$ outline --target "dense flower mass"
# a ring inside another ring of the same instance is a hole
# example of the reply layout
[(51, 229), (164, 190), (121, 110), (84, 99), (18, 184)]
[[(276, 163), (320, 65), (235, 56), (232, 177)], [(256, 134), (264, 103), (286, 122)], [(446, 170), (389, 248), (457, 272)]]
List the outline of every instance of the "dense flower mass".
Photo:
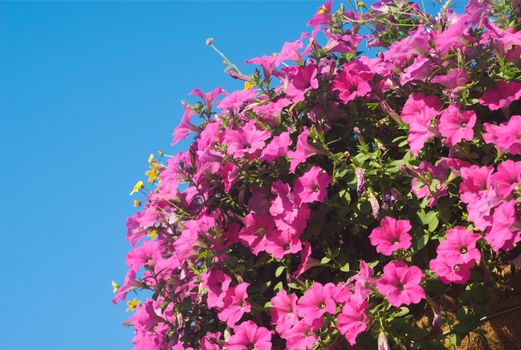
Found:
[[(173, 144), (192, 136), (188, 149), (171, 157), (159, 151), (159, 159), (150, 158), (146, 181), (139, 181), (131, 192), (147, 198), (133, 201), (141, 210), (127, 220), (127, 239), (132, 247), (126, 258), (128, 272), (120, 286), (114, 281), (115, 303), (128, 299), (128, 310), (136, 311), (126, 323), (134, 328), (133, 348), (143, 350), (204, 349), (438, 349), (457, 344), (476, 327), (496, 297), (508, 297), (507, 279), (499, 272), (503, 266), (520, 261), (521, 219), (521, 9), (518, 1), (470, 0), (461, 15), (442, 5), (437, 15), (426, 13), (421, 6), (406, 0), (385, 0), (349, 9), (326, 1), (307, 23), (311, 28), (296, 41), (284, 43), (279, 54), (246, 60), (256, 69), (248, 76), (228, 61), (227, 71), (232, 78), (244, 81), (244, 89), (229, 91), (217, 88), (209, 92), (192, 90), (193, 103), (184, 102), (182, 120), (173, 133)], [(140, 290), (148, 291), (144, 303), (129, 295)], [(418, 322), (428, 316), (433, 322)]]

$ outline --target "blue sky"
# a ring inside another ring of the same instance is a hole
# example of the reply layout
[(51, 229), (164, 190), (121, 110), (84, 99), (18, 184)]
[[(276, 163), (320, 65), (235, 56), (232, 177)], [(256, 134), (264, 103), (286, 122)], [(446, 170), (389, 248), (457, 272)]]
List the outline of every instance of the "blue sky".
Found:
[(0, 182), (3, 196), (0, 200), (2, 251), (0, 263), (4, 270), (0, 284), (0, 348), (14, 350), (107, 350), (130, 349), (131, 331), (121, 325), (127, 316), (124, 305), (114, 306), (112, 300), (111, 279), (121, 281), (125, 272), (125, 256), (130, 247), (125, 240), (125, 219), (134, 212), (129, 192), (136, 181), (144, 177), (148, 155), (160, 149), (171, 154), (187, 146), (186, 141), (175, 148), (170, 147), (172, 129), (177, 125), (182, 113), (180, 102), (195, 87), (208, 91), (218, 86), (228, 89), (243, 87), (224, 74), (221, 60), (203, 41), (214, 36), (216, 45), (246, 72), (245, 59), (278, 51), (284, 41), (296, 40), (306, 28), (305, 24), (321, 2), (306, 1), (112, 2), (0, 2)]
[(245, 59), (279, 50), (283, 41), (297, 40), (307, 20), (321, 3), (317, 1), (212, 2), (106, 2), (0, 3), (0, 181), (3, 195), (0, 201), (2, 249), (0, 260), (3, 271), (0, 286), (0, 348), (12, 350), (107, 350), (130, 349), (131, 331), (120, 324), (126, 319), (125, 306), (112, 305), (111, 279), (122, 280), (125, 272), (125, 256), (130, 247), (125, 240), (125, 219), (134, 212), (129, 193), (135, 182), (144, 176), (148, 155), (160, 149), (170, 154), (187, 146), (185, 142), (176, 149), (170, 146), (172, 132), (182, 113), (180, 102), (195, 86), (207, 91), (218, 86), (230, 89), (242, 87), (224, 74), (221, 60), (203, 41), (213, 35), (219, 48), (242, 67)]

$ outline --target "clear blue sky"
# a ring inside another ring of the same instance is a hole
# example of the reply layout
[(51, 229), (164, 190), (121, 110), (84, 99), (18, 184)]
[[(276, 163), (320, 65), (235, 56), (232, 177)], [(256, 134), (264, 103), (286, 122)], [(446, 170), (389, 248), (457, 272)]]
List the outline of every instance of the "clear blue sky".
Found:
[(220, 58), (204, 44), (206, 37), (214, 36), (218, 47), (242, 68), (245, 59), (278, 51), (284, 41), (296, 40), (306, 28), (305, 24), (322, 1), (161, 2), (149, 3), (126, 2), (40, 2), (0, 3), (0, 183), (2, 189), (0, 203), (1, 265), (3, 270), (0, 285), (0, 349), (19, 350), (109, 350), (130, 349), (131, 331), (120, 324), (126, 319), (125, 305), (112, 305), (111, 279), (121, 281), (125, 272), (125, 256), (130, 247), (125, 240), (125, 219), (134, 212), (129, 193), (135, 182), (145, 175), (147, 156), (159, 149), (172, 154), (188, 145), (181, 143), (177, 149), (170, 148), (171, 134), (182, 113), (180, 102), (195, 86), (206, 91), (218, 86), (231, 89), (243, 86), (225, 76)]
[(207, 91), (218, 86), (231, 89), (243, 86), (224, 75), (221, 60), (204, 42), (209, 35), (215, 37), (217, 45), (238, 65), (246, 59), (279, 50), (283, 41), (297, 40), (308, 19), (319, 5), (320, 1), (206, 2), (141, 3), (105, 2), (0, 3), (0, 182), (1, 186), (0, 213), (1, 221), (0, 350), (107, 350), (130, 349), (132, 332), (120, 324), (126, 319), (125, 306), (112, 305), (111, 279), (122, 280), (125, 272), (125, 256), (130, 247), (125, 240), (125, 219), (134, 212), (129, 193), (136, 180), (144, 177), (148, 155), (160, 149), (172, 154), (177, 151), (170, 146), (172, 129), (178, 124), (182, 111), (180, 103), (195, 86)]

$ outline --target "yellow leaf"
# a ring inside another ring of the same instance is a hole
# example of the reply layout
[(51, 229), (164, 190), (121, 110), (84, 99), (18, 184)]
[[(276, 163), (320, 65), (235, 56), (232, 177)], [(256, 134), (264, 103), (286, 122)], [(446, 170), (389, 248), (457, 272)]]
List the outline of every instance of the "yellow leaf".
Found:
[(244, 84), (244, 90), (248, 90), (254, 87), (254, 84), (248, 81), (245, 81)]
[(119, 288), (119, 285), (116, 283), (118, 282), (112, 281), (113, 293), (116, 293)]
[(143, 181), (139, 180), (141, 181), (139, 181), (135, 184), (131, 193), (130, 192), (131, 197), (134, 193), (136, 193), (140, 190), (144, 188), (144, 184)]

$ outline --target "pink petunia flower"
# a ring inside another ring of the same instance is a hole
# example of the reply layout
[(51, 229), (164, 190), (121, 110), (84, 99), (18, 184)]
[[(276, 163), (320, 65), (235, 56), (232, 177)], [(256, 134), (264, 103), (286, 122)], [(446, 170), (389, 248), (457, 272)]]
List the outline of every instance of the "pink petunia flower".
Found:
[(210, 114), (212, 109), (213, 103), (218, 96), (222, 95), (226, 91), (221, 88), (216, 88), (210, 92), (206, 93), (203, 92), (199, 89), (193, 89), (190, 94), (193, 95), (197, 96), (203, 100), (205, 108), (208, 114)]
[(316, 201), (323, 202), (327, 195), (327, 188), (332, 180), (331, 176), (326, 173), (323, 169), (317, 166), (314, 166), (295, 181), (294, 187), (294, 191), (297, 197), (298, 203), (311, 203)]
[(521, 155), (521, 115), (515, 115), (510, 118), (508, 122), (498, 125), (497, 126), (489, 123), (484, 123), (483, 127), (485, 131), (483, 137), (486, 143), (493, 144), (501, 151), (510, 153), (514, 155)]
[(320, 266), (320, 261), (311, 257), (312, 249), (311, 245), (308, 241), (304, 241), (306, 242), (303, 242), (303, 247), (301, 251), (300, 252), (300, 263), (295, 273), (295, 277), (299, 278), (302, 274), (311, 268), (316, 266)]
[(205, 273), (201, 276), (203, 281), (203, 287), (208, 289), (207, 302), (208, 307), (212, 308), (216, 307), (220, 308), (224, 306), (224, 299), (229, 288), (231, 281), (231, 277), (225, 274), (224, 272), (217, 268), (213, 268), (207, 273)]
[(288, 156), (291, 161), (290, 168), (290, 172), (294, 173), (298, 165), (307, 160), (310, 156), (318, 154), (322, 154), (322, 151), (313, 145), (309, 144), (308, 139), (310, 132), (305, 126), (302, 132), (298, 135), (296, 149), (297, 150), (288, 152)]
[(139, 247), (135, 248), (128, 253), (126, 260), (127, 265), (129, 266), (131, 270), (136, 272), (143, 266), (149, 266), (153, 265), (156, 261), (162, 259), (162, 256), (160, 250), (160, 242), (147, 240), (142, 243)]
[(458, 284), (465, 284), (469, 280), (470, 276), (470, 270), (474, 264), (474, 261), (464, 264), (453, 264), (447, 259), (442, 256), (438, 256), (437, 258), (433, 259), (429, 263), (429, 268), (440, 277), (440, 281), (446, 284), (450, 284), (452, 282)]
[(521, 82), (517, 82), (513, 81), (512, 82), (498, 81), (495, 88), (487, 88), (487, 89), (480, 99), (480, 104), (487, 106), (491, 110), (497, 110), (509, 106), (513, 102), (521, 98)]
[(227, 146), (227, 153), (235, 157), (241, 157), (245, 155), (252, 155), (258, 150), (264, 149), (265, 141), (270, 138), (271, 134), (269, 131), (263, 130), (259, 130), (256, 126), (254, 120), (251, 120), (239, 129), (226, 129), (223, 141)]
[(312, 349), (317, 342), (318, 338), (315, 332), (317, 330), (321, 327), (321, 319), (316, 319), (312, 324), (308, 324), (305, 320), (301, 320), (285, 333), (283, 338), (286, 340), (286, 346), (287, 350), (307, 350)]
[(390, 304), (396, 307), (400, 307), (402, 305), (417, 304), (423, 299), (425, 299), (425, 292), (420, 285), (421, 280), (423, 277), (423, 273), (418, 267), (414, 266), (409, 267), (404, 262), (392, 261), (385, 266), (383, 270), (383, 274), (377, 282), (377, 290), (386, 297)]
[(341, 312), (338, 317), (337, 327), (344, 336), (351, 346), (355, 346), (357, 336), (366, 330), (369, 322), (369, 318), (366, 313), (368, 305), (367, 301), (364, 301), (360, 303), (349, 301), (344, 305)]
[(364, 97), (372, 91), (371, 85), (370, 85), (368, 80), (356, 74), (350, 70), (342, 70), (338, 75), (333, 82), (332, 86), (333, 90), (338, 91), (340, 100), (345, 104), (346, 104), (358, 97)]
[(437, 249), (437, 253), (450, 264), (454, 265), (457, 264), (465, 264), (479, 261), (481, 256), (480, 252), (476, 246), (476, 242), (481, 238), (481, 236), (472, 232), (461, 226), (457, 226), (448, 230), (447, 230), (445, 235), (446, 239), (440, 243)]
[(246, 300), (248, 296), (247, 289), (250, 283), (243, 282), (233, 287), (229, 288), (224, 299), (224, 304), (222, 310), (218, 314), (218, 318), (222, 321), (227, 323), (228, 327), (233, 328), (237, 322), (241, 319), (244, 313), (249, 313), (251, 310), (251, 306)]
[(306, 66), (297, 70), (294, 75), (291, 76), (291, 79), (286, 91), (287, 96), (291, 98), (295, 102), (300, 102), (304, 100), (304, 95), (309, 91), (318, 88), (317, 69), (314, 64), (311, 63)]
[(172, 145), (176, 144), (181, 140), (185, 139), (191, 132), (195, 132), (199, 131), (198, 127), (191, 123), (191, 118), (196, 114), (186, 103), (184, 106), (184, 113), (181, 119), (180, 123), (175, 129), (173, 133), (173, 138)]
[(512, 194), (516, 187), (521, 185), (521, 161), (516, 162), (511, 160), (506, 160), (498, 165), (497, 170), (491, 177), (491, 183), (495, 183), (495, 190), (501, 197), (506, 198)]
[(263, 327), (259, 327), (252, 321), (248, 320), (234, 328), (234, 335), (230, 337), (226, 344), (226, 350), (249, 350), (253, 349), (258, 350), (271, 350), (272, 346), (271, 342), (272, 332)]
[(275, 230), (268, 232), (266, 238), (265, 251), (270, 254), (274, 257), (278, 259), (282, 259), (285, 255), (289, 254), (293, 254), (298, 252), (302, 249), (302, 245), (298, 235), (294, 234), (288, 230)]
[(294, 294), (287, 294), (285, 290), (280, 290), (271, 300), (271, 309), (270, 307), (271, 322), (276, 326), (276, 330), (278, 334), (284, 335), (286, 331), (295, 325), (299, 320), (297, 313), (297, 296)]
[(331, 285), (323, 285), (317, 282), (314, 282), (311, 288), (305, 291), (303, 296), (298, 301), (298, 315), (304, 319), (308, 324), (312, 324), (316, 320), (321, 318), (323, 314), (327, 313), (332, 314), (336, 314), (336, 303), (331, 294)]
[(239, 233), (239, 241), (245, 246), (250, 248), (253, 254), (258, 255), (258, 253), (265, 250), (266, 246), (266, 237), (267, 233), (276, 230), (275, 223), (272, 216), (253, 213), (249, 213), (244, 219), (244, 228)]
[(422, 93), (417, 93), (410, 96), (403, 107), (401, 115), (402, 120), (409, 126), (409, 135), (407, 141), (411, 149), (411, 153), (416, 156), (423, 147), (426, 142), (432, 138), (438, 135), (438, 131), (435, 127), (431, 126), (432, 120), (438, 115), (441, 108), (441, 102), (437, 96), (426, 96)]
[(451, 105), (443, 111), (440, 117), (438, 127), (441, 135), (446, 138), (445, 143), (450, 146), (455, 146), (459, 141), (464, 140), (471, 141), (474, 136), (473, 128), (476, 122), (476, 115), (474, 111), (469, 110), (462, 113), (461, 114), (459, 106), (455, 105)]
[(387, 216), (381, 220), (379, 227), (373, 229), (369, 237), (372, 245), (376, 247), (376, 251), (384, 255), (389, 256), (395, 251), (399, 249), (408, 249), (411, 245), (412, 238), (408, 232), (411, 230), (410, 220), (397, 220), (391, 217)]
[(256, 95), (255, 89), (248, 89), (246, 90), (239, 90), (225, 96), (222, 100), (217, 103), (217, 107), (230, 113), (237, 114), (241, 109), (244, 105), (253, 100)]
[(223, 346), (219, 345), (222, 341), (220, 340), (221, 336), (221, 332), (208, 332), (201, 341), (200, 346), (200, 350), (221, 350)]
[(454, 91), (468, 83), (469, 81), (466, 69), (452, 69), (448, 74), (444, 75), (438, 75), (434, 77), (431, 81), (432, 83), (436, 83), (441, 85), (450, 90)]
[(286, 156), (288, 152), (289, 147), (292, 142), (290, 138), (289, 132), (284, 132), (279, 135), (273, 137), (272, 141), (270, 142), (262, 152), (260, 159), (263, 161), (271, 162), (275, 159)]
[(494, 211), (492, 218), (492, 225), (485, 235), (485, 239), (489, 244), (497, 254), (500, 250), (509, 251), (515, 246), (513, 245), (521, 240), (521, 221), (519, 220), (520, 214), (516, 208), (516, 200), (512, 200), (501, 203)]

